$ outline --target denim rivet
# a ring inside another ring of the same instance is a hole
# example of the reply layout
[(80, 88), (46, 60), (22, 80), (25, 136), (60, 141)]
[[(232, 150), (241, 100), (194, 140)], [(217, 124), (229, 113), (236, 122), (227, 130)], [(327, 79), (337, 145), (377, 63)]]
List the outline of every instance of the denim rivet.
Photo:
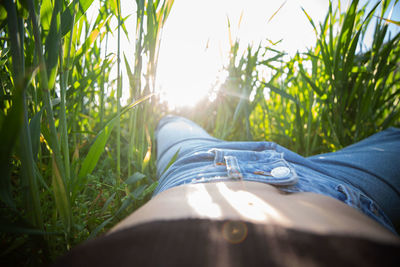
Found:
[(370, 207), (372, 212), (376, 215), (378, 215), (378, 210), (376, 206), (372, 203)]
[(282, 178), (288, 176), (290, 173), (290, 169), (287, 167), (277, 167), (273, 169), (272, 168), (271, 175), (274, 177), (278, 178)]

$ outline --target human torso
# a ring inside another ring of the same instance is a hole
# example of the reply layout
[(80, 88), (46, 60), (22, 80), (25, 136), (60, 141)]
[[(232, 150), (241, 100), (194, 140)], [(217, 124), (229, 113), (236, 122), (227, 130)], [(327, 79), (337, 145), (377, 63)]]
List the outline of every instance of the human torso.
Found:
[(325, 234), (338, 233), (364, 237), (381, 241), (400, 242), (398, 237), (375, 221), (369, 218), (357, 210), (333, 198), (309, 192), (288, 194), (280, 191), (276, 187), (263, 183), (241, 181), (237, 182), (225, 182), (183, 185), (169, 189), (159, 194), (112, 229), (112, 231), (147, 222), (161, 220), (168, 220), (192, 218), (197, 218), (219, 220), (239, 220), (263, 224), (276, 224), (289, 228)]

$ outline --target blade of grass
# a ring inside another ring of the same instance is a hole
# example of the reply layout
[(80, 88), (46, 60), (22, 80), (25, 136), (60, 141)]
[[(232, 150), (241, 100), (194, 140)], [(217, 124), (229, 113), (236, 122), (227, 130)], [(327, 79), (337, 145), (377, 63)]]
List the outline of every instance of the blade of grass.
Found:
[(60, 44), (60, 8), (61, 10), (60, 3), (62, 1), (55, 1), (54, 3), (49, 32), (46, 39), (45, 46), (45, 57), (47, 70), (48, 84), (48, 88), (51, 89), (54, 87), (58, 70), (58, 60)]
[[(117, 114), (119, 115), (121, 111), (121, 107), (120, 100), (122, 96), (121, 74), (120, 67), (120, 37), (121, 21), (121, 17), (120, 2), (121, 1), (117, 0), (117, 10), (118, 26), (117, 31), (118, 29), (118, 34), (117, 55)], [(120, 183), (120, 179), (121, 171), (120, 169), (121, 153), (120, 149), (121, 145), (121, 140), (120, 142), (121, 134), (121, 126), (119, 116), (118, 117), (116, 134), (117, 138), (117, 147), (116, 151), (117, 155), (117, 169), (116, 182), (116, 186), (119, 187)]]
[[(51, 99), (50, 95), (46, 64), (43, 54), (40, 42), (41, 42), (40, 32), (34, 5), (33, 0), (27, 0), (28, 2), (30, 18), (31, 18), (34, 36), (36, 52), (38, 56), (39, 60), (40, 72), (39, 70), (40, 77), (40, 81), (43, 93), (44, 103), (46, 109), (46, 113), (47, 121), (49, 125), (51, 135), (51, 139), (52, 149), (55, 155), (57, 166), (62, 176), (65, 173), (60, 151), (57, 133), (55, 126), (54, 116), (51, 103)], [(53, 23), (57, 23), (56, 18)], [(58, 51), (53, 51), (53, 52), (58, 54)]]
[(180, 150), (180, 147), (175, 153), (164, 169), (159, 176), (162, 176), (169, 168), (176, 160), (179, 154)]
[(52, 184), (53, 192), (57, 209), (63, 221), (64, 229), (68, 240), (73, 220), (69, 197), (67, 193), (66, 189), (58, 168), (57, 164), (56, 164), (54, 155), (53, 153), (52, 159), (53, 167)]
[[(68, 186), (71, 180), (70, 175), (70, 162), (69, 155), (68, 132), (68, 127), (66, 117), (66, 89), (68, 82), (68, 67), (71, 47), (73, 31), (73, 26), (71, 32), (71, 36), (70, 41), (68, 47), (66, 67), (64, 72), (63, 59), (64, 55), (63, 46), (63, 40), (61, 39), (61, 35), (57, 36), (60, 38), (58, 41), (60, 49), (59, 54), (59, 59), (61, 71), (59, 73), (60, 79), (59, 77), (60, 85), (60, 115), (61, 149), (63, 153), (64, 164), (65, 168), (65, 181)], [(60, 11), (63, 9), (61, 5)], [(67, 187), (67, 191), (70, 191), (68, 187)], [(60, 29), (62, 26), (60, 24)]]
[(276, 87), (270, 83), (264, 83), (265, 86), (269, 88), (270, 88), (270, 90), (280, 95), (285, 98), (290, 100), (299, 105), (300, 105), (299, 101), (294, 97), (283, 90)]
[(145, 131), (147, 143), (148, 145), (147, 150), (145, 156), (143, 160), (142, 167), (142, 172), (144, 172), (145, 168), (146, 168), (150, 161), (151, 155), (152, 144), (150, 135), (147, 126), (145, 126)]
[(23, 82), (23, 78), (21, 70), (22, 66), (22, 56), (20, 53), (20, 42), (17, 25), (17, 17), (15, 4), (10, 0), (5, 0), (4, 4), (7, 11), (7, 16), (9, 36), (11, 44), (10, 48), (13, 61), (14, 91), (12, 97), (12, 105), (7, 114), (2, 122), (0, 133), (2, 144), (0, 147), (0, 166), (3, 171), (3, 175), (0, 180), (0, 197), (2, 201), (12, 208), (16, 208), (15, 203), (11, 194), (11, 164), (10, 160), (12, 152), (18, 137), (23, 121), (23, 93), (24, 87)]
[(107, 122), (103, 129), (97, 134), (95, 142), (92, 145), (87, 155), (84, 160), (78, 176), (80, 179), (84, 179), (87, 175), (91, 173), (95, 167), (103, 151), (107, 141), (115, 124), (120, 117), (122, 115), (137, 105), (150, 98), (154, 94), (151, 94), (140, 99), (123, 108), (121, 112), (117, 114)]
[(288, 1), (286, 0), (286, 1), (282, 3), (280, 7), (276, 10), (270, 18), (269, 18), (267, 23), (269, 23), (275, 16), (283, 7), (286, 3)]
[[(63, 12), (61, 18), (62, 25), (61, 30), (61, 35), (64, 36), (72, 29), (74, 28), (75, 22), (79, 20), (85, 13), (89, 7), (90, 7), (94, 0), (73, 0), (69, 5)], [(76, 12), (76, 10), (75, 6), (78, 6), (79, 8)]]
[[(27, 184), (29, 189), (25, 198), (27, 202), (27, 211), (34, 225), (40, 229), (44, 229), (41, 206), (40, 203), (39, 194), (34, 167), (35, 163), (33, 158), (31, 137), (28, 124), (28, 114), (26, 104), (24, 104), (24, 125), (23, 123), (20, 139), (20, 154), (22, 169), (22, 175), (24, 180), (23, 183)], [(24, 102), (26, 103), (26, 99)]]

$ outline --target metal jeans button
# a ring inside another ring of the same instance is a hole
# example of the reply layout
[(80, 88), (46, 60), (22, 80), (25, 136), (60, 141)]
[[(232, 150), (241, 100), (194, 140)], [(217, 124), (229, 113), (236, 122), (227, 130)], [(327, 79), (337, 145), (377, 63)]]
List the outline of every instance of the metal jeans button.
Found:
[(288, 176), (290, 173), (290, 169), (288, 167), (284, 167), (280, 166), (282, 167), (277, 167), (273, 169), (272, 168), (271, 175), (274, 177), (278, 178), (282, 178)]

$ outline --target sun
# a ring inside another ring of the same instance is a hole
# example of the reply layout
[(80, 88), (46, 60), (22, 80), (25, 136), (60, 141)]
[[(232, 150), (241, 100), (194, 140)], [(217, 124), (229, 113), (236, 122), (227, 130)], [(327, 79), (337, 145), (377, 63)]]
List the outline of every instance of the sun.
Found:
[(197, 104), (199, 100), (205, 97), (206, 97), (206, 92), (205, 94), (203, 90), (195, 91), (193, 89), (189, 90), (185, 90), (184, 88), (176, 87), (172, 88), (170, 88), (166, 90), (161, 90), (163, 91), (159, 92), (161, 102), (165, 102), (167, 103), (170, 110), (174, 110), (183, 107), (193, 107)]
[(218, 72), (222, 67), (222, 63), (218, 60), (213, 52), (201, 49), (202, 43), (205, 45), (207, 40), (187, 43), (172, 38), (169, 42), (164, 42), (167, 44), (161, 49), (166, 53), (160, 53), (159, 65), (157, 72), (157, 83), (156, 90), (159, 92), (161, 100), (167, 101), (170, 108), (187, 107), (194, 107), (198, 101), (208, 96), (216, 81)]

